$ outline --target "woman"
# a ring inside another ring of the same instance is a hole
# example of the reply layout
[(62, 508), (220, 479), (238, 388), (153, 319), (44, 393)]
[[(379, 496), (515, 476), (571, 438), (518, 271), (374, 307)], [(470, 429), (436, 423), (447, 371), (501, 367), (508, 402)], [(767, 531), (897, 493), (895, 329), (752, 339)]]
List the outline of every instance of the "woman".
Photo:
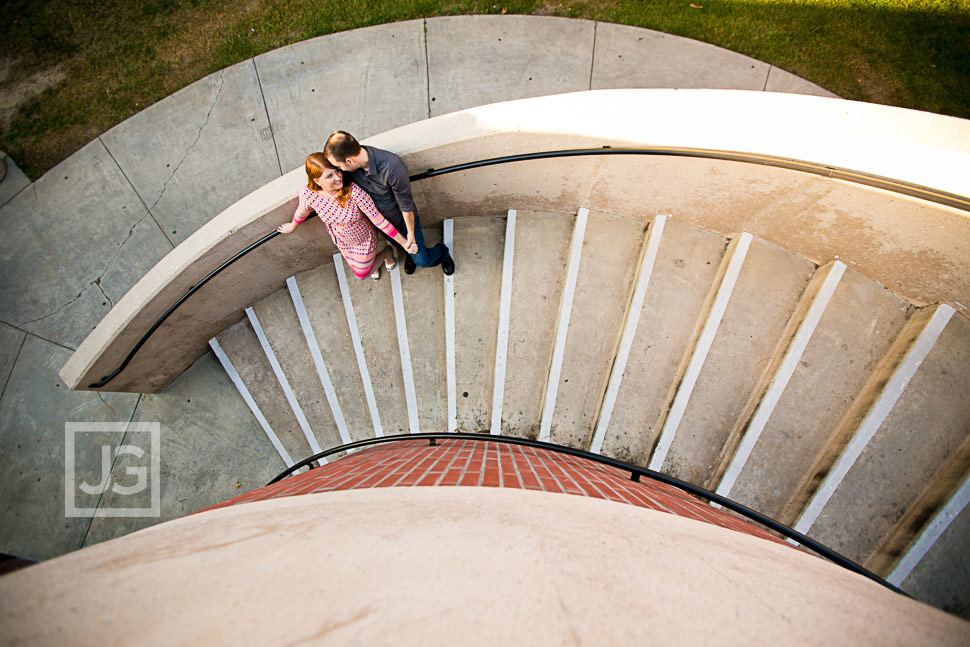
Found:
[[(291, 222), (280, 225), (278, 231), (284, 234), (291, 233), (314, 210), (325, 224), (332, 240), (357, 278), (361, 279), (369, 275), (377, 281), (380, 277), (380, 261), (389, 271), (396, 266), (392, 250), (388, 247), (376, 254), (377, 238), (375, 225), (405, 248), (407, 242), (390, 222), (386, 220), (376, 208), (371, 198), (358, 186), (352, 182), (344, 184), (342, 172), (331, 164), (321, 152), (308, 155), (305, 165), (309, 185), (299, 193), (299, 203)], [(408, 253), (417, 253), (417, 245), (413, 244)]]

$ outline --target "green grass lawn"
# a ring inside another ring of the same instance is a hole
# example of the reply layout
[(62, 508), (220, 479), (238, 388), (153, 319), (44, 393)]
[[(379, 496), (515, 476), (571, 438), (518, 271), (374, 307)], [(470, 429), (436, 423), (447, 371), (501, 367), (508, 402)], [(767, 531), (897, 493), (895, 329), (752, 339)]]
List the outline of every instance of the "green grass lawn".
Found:
[(37, 73), (52, 70), (64, 78), (40, 95), (20, 105), (3, 134), (1, 147), (34, 179), (115, 124), (207, 74), (272, 49), (312, 37), (365, 26), (431, 16), (496, 13), (568, 16), (646, 27), (708, 42), (784, 68), (844, 97), (970, 118), (970, 0), (587, 0), (484, 2), (468, 0), (437, 2), (430, 0), (299, 0), (216, 2), (205, 0), (15, 0), (7, 3), (0, 33), (0, 93)]

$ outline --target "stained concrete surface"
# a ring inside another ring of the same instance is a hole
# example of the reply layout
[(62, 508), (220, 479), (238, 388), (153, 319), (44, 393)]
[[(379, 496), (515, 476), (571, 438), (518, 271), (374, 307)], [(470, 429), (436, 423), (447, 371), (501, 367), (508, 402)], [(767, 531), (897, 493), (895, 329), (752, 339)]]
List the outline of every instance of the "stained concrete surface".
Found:
[(282, 174), (253, 61), (249, 60), (210, 75), (153, 105), (106, 132), (101, 139), (168, 238), (175, 244), (182, 242), (202, 225), (241, 198)]
[(590, 85), (591, 89), (642, 88), (709, 88), (763, 90), (768, 77), (770, 65), (716, 46), (670, 34), (617, 24), (596, 23), (596, 49)]
[(256, 57), (255, 62), (283, 172), (303, 166), (307, 154), (322, 150), (327, 136), (334, 130), (345, 130), (360, 139), (428, 117), (428, 80), (423, 19), (389, 24), (338, 33), (293, 44)]
[[(98, 518), (92, 520), (84, 545), (88, 546), (197, 511), (247, 491), (262, 487), (286, 467), (212, 352), (201, 358), (161, 394), (143, 394), (133, 416), (134, 423), (161, 422), (160, 471), (160, 517)], [(110, 488), (104, 495), (101, 507), (150, 507), (150, 489), (133, 495), (120, 495)], [(138, 463), (129, 454), (119, 456), (112, 469), (112, 481), (132, 482), (125, 469)], [(139, 442), (130, 433), (125, 442)]]
[(968, 435), (970, 410), (970, 320), (958, 315), (954, 315), (886, 418), (848, 472), (807, 533), (814, 538), (855, 561), (863, 562)]
[[(970, 600), (970, 553), (967, 549), (967, 537), (970, 537), (970, 506), (961, 512), (904, 581), (900, 588), (919, 600), (970, 621), (970, 606), (967, 601)], [(947, 584), (941, 587), (941, 581)]]
[[(66, 422), (90, 423), (93, 427), (100, 423), (128, 423), (140, 396), (132, 394), (104, 394), (69, 391), (57, 375), (57, 371), (70, 354), (70, 350), (28, 334), (0, 403), (0, 552), (36, 560), (45, 560), (80, 548), (91, 522), (90, 517), (67, 517), (65, 506), (65, 478)], [(85, 494), (80, 488), (81, 484), (98, 485), (102, 476), (102, 445), (116, 446), (124, 432), (95, 430), (73, 433), (75, 464), (73, 483), (67, 483), (75, 495), (75, 508), (95, 508), (99, 496)]]
[(15, 362), (24, 343), (27, 333), (2, 323), (0, 323), (0, 396), (1, 398), (13, 369)]
[(876, 365), (884, 356), (906, 321), (910, 309), (907, 303), (881, 286), (850, 269), (846, 269), (801, 358), (730, 493), (730, 497), (773, 518), (779, 518), (802, 478), (825, 446), (831, 434), (863, 388)]
[[(373, 388), (382, 427), (385, 435), (408, 433), (410, 428), (404, 386), (404, 381), (389, 274), (385, 269), (381, 269), (381, 279), (376, 282), (369, 278), (357, 279), (341, 259), (342, 268), (349, 285), (349, 291), (371, 384)], [(403, 264), (396, 270), (403, 273)]]
[(431, 117), (488, 103), (589, 89), (590, 69), (592, 65), (595, 23), (588, 21), (547, 17), (477, 15), (454, 17), (433, 18), (426, 20)]
[(95, 140), (46, 174), (0, 209), (0, 225), (5, 233), (0, 253), (0, 319), (21, 329), (66, 346), (76, 347), (129, 288), (172, 248), (100, 141)]

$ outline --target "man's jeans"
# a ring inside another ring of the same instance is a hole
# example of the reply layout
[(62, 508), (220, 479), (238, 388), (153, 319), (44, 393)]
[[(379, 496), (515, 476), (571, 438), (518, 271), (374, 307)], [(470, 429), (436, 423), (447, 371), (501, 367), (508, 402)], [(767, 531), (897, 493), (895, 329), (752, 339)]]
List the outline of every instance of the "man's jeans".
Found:
[[(438, 265), (448, 256), (449, 251), (443, 243), (438, 243), (430, 249), (426, 247), (421, 226), (417, 213), (414, 214), (415, 225), (415, 241), (418, 246), (418, 252), (410, 256), (416, 265), (422, 267), (433, 267)], [(384, 236), (400, 249), (405, 252), (397, 243), (381, 232)], [(403, 228), (398, 232), (406, 238)]]

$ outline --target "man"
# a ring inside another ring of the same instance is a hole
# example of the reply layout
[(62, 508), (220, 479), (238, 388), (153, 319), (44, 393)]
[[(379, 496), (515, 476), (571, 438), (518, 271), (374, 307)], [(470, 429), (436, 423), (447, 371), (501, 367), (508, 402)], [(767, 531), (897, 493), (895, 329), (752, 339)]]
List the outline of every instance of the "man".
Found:
[(447, 247), (441, 242), (431, 248), (426, 248), (420, 223), (413, 201), (407, 169), (400, 157), (387, 151), (369, 146), (361, 146), (353, 136), (343, 131), (336, 131), (328, 138), (323, 153), (330, 163), (350, 175), (351, 179), (369, 194), (384, 217), (392, 223), (407, 239), (406, 249), (416, 242), (419, 251), (412, 255), (405, 253), (404, 269), (406, 274), (413, 274), (417, 266), (428, 267), (440, 265), (445, 275), (453, 275), (455, 265)]

